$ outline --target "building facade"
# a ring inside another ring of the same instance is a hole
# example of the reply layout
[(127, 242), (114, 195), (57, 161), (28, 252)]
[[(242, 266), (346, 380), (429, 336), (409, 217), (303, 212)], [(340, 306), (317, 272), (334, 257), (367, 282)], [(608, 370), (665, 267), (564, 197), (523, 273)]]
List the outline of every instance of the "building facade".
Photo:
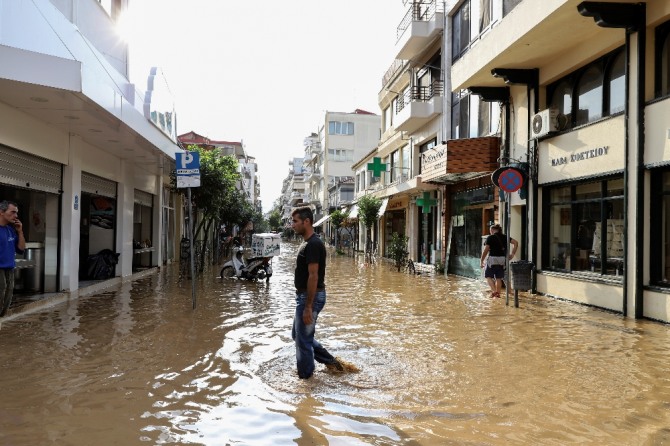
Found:
[(527, 0), (518, 2), (492, 2), (491, 26), (462, 40), (456, 29), (461, 6), (451, 8), (453, 49), (452, 91), (467, 89), (487, 95), (497, 92), (507, 121), (503, 126), (502, 145), (508, 147), (506, 164), (527, 163), (529, 189), (525, 198), (514, 192), (508, 199), (512, 235), (526, 243), (525, 253), (537, 266), (535, 289), (541, 293), (622, 313), (626, 316), (670, 321), (670, 284), (666, 267), (668, 263), (667, 181), (670, 156), (668, 127), (670, 71), (670, 5), (667, 1), (613, 2), (548, 1), (541, 4)]
[(169, 175), (177, 152), (174, 103), (162, 72), (156, 68), (146, 75), (147, 85), (134, 85), (128, 78), (128, 46), (114, 33), (115, 21), (128, 5), (128, 1), (112, 1), (104, 5), (94, 0), (17, 0), (0, 3), (0, 123), (0, 198), (17, 201), (28, 244), (27, 257), (20, 259), (16, 293), (38, 293), (79, 290), (81, 281), (90, 279), (87, 269), (89, 257), (107, 249), (120, 255), (113, 275), (125, 277), (142, 267), (155, 266), (174, 259), (179, 230), (177, 223), (180, 213), (176, 199), (169, 189)]

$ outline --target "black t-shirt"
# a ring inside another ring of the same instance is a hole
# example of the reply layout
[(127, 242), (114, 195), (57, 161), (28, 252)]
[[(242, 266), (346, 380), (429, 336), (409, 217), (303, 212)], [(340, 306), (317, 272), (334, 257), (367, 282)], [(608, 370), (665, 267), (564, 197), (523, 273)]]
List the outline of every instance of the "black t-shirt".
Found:
[(305, 290), (307, 287), (307, 283), (309, 275), (308, 264), (315, 263), (319, 263), (318, 274), (318, 278), (317, 289), (325, 289), (326, 247), (315, 232), (307, 241), (303, 241), (299, 248), (296, 262), (294, 283), (297, 290)]
[(505, 235), (500, 233), (496, 233), (488, 236), (485, 242), (485, 244), (489, 246), (489, 255), (493, 257), (500, 257), (506, 255), (506, 247), (507, 241)]

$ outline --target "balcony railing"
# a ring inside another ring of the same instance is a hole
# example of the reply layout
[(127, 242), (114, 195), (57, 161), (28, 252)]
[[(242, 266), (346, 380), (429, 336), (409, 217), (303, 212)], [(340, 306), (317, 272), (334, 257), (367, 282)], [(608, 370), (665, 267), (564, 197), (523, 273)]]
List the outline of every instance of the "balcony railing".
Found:
[(396, 108), (396, 114), (402, 110), (407, 105), (412, 102), (426, 102), (436, 96), (443, 96), (444, 84), (442, 80), (436, 80), (427, 86), (415, 86), (409, 89), (402, 95), (398, 96)]
[(434, 0), (416, 0), (412, 2), (406, 14), (401, 21), (397, 28), (397, 39), (398, 41), (410, 26), (412, 21), (430, 21), (435, 16), (436, 12), (443, 12), (443, 2)]

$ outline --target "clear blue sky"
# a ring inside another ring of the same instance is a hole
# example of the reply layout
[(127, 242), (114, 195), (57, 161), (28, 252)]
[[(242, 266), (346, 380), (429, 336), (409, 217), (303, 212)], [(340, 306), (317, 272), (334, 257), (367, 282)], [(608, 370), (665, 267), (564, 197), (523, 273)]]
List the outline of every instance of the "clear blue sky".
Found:
[(131, 79), (142, 90), (146, 90), (146, 77), (151, 66), (161, 67), (175, 96), (179, 134), (193, 131), (216, 140), (243, 141), (248, 154), (256, 157), (264, 211), (268, 211), (280, 195), (281, 185), (288, 172), (288, 160), (303, 155), (303, 138), (317, 129), (326, 110), (348, 112), (359, 108), (379, 114), (377, 96), (381, 88), (381, 78), (394, 59), (397, 27), (407, 9), (400, 0), (262, 0), (244, 1), (222, 0), (134, 0), (122, 30), (131, 45)]

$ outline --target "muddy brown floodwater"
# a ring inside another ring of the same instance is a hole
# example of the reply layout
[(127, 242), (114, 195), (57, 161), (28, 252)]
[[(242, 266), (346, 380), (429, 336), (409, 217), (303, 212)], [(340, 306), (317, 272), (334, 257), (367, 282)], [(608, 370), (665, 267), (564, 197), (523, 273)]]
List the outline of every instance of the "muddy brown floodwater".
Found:
[(361, 367), (360, 374), (332, 375), (319, 365), (313, 378), (305, 381), (297, 379), (290, 331), (293, 312), (293, 259), (297, 245), (284, 242), (269, 284), (217, 279), (213, 271), (198, 282), (198, 307), (191, 310), (190, 284), (177, 285), (174, 267), (96, 295), (4, 321), (0, 329), (0, 445), (9, 445), (411, 445), (557, 445), (576, 444), (613, 445), (670, 445), (670, 327), (656, 322), (625, 320), (621, 316), (540, 296), (521, 295), (521, 307), (505, 306), (504, 299), (489, 300), (483, 283), (455, 277), (412, 276), (392, 271), (387, 265), (364, 266), (359, 259), (330, 255), (327, 278), (328, 302), (320, 318), (317, 335), (331, 352)]

